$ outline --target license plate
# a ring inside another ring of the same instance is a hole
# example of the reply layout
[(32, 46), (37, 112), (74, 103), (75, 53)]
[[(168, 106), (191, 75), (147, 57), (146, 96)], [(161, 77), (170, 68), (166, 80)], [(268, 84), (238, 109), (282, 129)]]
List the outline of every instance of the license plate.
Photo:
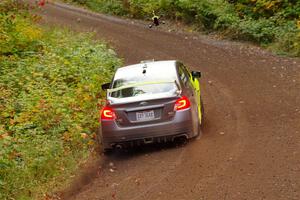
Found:
[(155, 119), (154, 112), (152, 109), (151, 111), (147, 111), (139, 112), (136, 113), (136, 117), (137, 121), (147, 121)]

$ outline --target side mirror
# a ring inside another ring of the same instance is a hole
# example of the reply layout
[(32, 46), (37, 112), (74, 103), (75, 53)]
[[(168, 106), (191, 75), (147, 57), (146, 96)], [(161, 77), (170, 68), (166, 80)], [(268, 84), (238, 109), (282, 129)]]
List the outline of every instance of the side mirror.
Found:
[(191, 73), (193, 78), (201, 78), (201, 72), (197, 71), (192, 71)]
[(110, 84), (112, 83), (106, 83), (101, 85), (102, 90), (106, 90), (110, 88)]

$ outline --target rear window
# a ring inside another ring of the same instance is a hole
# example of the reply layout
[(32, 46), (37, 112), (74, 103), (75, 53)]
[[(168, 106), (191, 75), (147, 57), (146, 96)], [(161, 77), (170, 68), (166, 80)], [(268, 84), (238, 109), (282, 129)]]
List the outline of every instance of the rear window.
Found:
[(124, 86), (120, 88), (116, 88), (117, 90), (110, 93), (110, 96), (116, 98), (124, 98), (140, 96), (145, 95), (152, 95), (162, 93), (167, 93), (174, 94), (178, 89), (178, 88), (175, 82), (166, 82), (158, 81), (156, 82), (148, 82), (133, 84), (127, 85), (129, 86)]
[[(140, 96), (145, 95), (149, 95), (161, 93), (174, 93), (179, 89), (175, 81), (177, 79), (176, 68), (171, 64), (166, 64), (162, 62), (161, 63), (149, 64), (145, 67), (142, 65), (123, 68), (118, 69), (116, 73), (112, 84), (112, 88), (109, 93), (109, 96), (116, 98), (123, 98)], [(146, 69), (145, 73), (142, 72)]]

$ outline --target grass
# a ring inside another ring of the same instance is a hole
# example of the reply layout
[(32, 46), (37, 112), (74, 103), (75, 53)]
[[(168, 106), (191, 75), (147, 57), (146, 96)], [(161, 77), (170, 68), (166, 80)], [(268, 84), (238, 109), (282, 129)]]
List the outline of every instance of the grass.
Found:
[(0, 119), (0, 199), (38, 199), (55, 189), (62, 187), (81, 163), (87, 158), (94, 146), (95, 131), (98, 125), (99, 103), (104, 94), (99, 93), (101, 84), (109, 80), (115, 68), (121, 64), (113, 50), (103, 43), (94, 41), (91, 34), (79, 34), (60, 29), (48, 30), (33, 23), (38, 18), (29, 14), (25, 8), (11, 0), (6, 0), (0, 4)]

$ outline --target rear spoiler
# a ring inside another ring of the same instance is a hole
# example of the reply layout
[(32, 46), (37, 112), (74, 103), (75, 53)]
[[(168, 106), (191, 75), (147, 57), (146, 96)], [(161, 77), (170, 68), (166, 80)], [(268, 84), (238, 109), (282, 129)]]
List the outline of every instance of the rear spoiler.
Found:
[(155, 95), (138, 96), (136, 97), (118, 98), (108, 97), (107, 99), (110, 105), (118, 105), (126, 103), (132, 103), (144, 101), (154, 100), (159, 99), (163, 99), (178, 98), (179, 93), (175, 93), (171, 95), (169, 94), (163, 93), (159, 93)]

